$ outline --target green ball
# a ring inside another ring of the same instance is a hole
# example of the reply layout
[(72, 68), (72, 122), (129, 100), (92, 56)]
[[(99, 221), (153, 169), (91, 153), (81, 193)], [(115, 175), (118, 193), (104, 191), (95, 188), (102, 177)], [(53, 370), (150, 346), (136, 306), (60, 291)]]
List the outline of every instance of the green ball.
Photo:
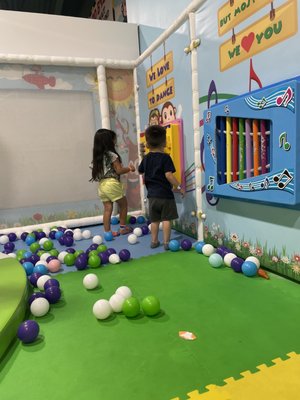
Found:
[(73, 253), (69, 253), (65, 255), (64, 259), (64, 263), (68, 266), (73, 266), (75, 262), (76, 258), (74, 254)]
[(136, 317), (140, 312), (140, 305), (138, 299), (134, 297), (129, 297), (124, 301), (122, 309), (123, 312), (126, 317), (131, 317), (129, 318)]
[(99, 256), (98, 255), (99, 252), (96, 250), (91, 250), (88, 255), (89, 257), (93, 255)]
[(45, 251), (43, 250), (39, 250), (37, 253), (38, 256), (41, 257), (41, 255), (45, 253)]
[(59, 251), (56, 249), (54, 248), (50, 250), (49, 253), (49, 255), (50, 253), (52, 257), (53, 256), (57, 257), (59, 255)]
[(96, 254), (91, 254), (93, 255), (89, 256), (88, 261), (88, 265), (92, 268), (96, 268), (100, 266), (101, 265), (101, 261), (100, 257)]
[(126, 223), (129, 224), (130, 224), (130, 221), (131, 215), (127, 215), (126, 219)]
[(148, 316), (152, 316), (157, 315), (160, 311), (160, 303), (157, 297), (153, 296), (148, 296), (143, 299), (141, 304), (143, 312)]
[(20, 249), (16, 251), (17, 258), (18, 260), (22, 259), (24, 255), (26, 252), (26, 250), (24, 249)]
[(43, 244), (42, 246), (44, 250), (48, 251), (52, 249), (53, 247), (53, 242), (50, 240), (46, 240)]
[(31, 252), (35, 253), (36, 251), (40, 249), (40, 246), (38, 242), (33, 242), (29, 247)]
[(100, 253), (98, 252), (103, 252), (107, 250), (107, 246), (103, 244), (99, 245), (97, 248), (97, 252)]

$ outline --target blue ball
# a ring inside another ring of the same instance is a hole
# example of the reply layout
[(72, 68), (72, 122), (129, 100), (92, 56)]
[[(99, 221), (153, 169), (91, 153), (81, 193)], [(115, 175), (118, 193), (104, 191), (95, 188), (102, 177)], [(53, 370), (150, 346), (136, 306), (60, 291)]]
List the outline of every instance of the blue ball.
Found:
[(137, 222), (138, 224), (142, 224), (146, 222), (144, 221), (146, 221), (144, 216), (138, 216), (137, 218)]
[(218, 268), (222, 266), (223, 264), (223, 260), (222, 256), (216, 253), (210, 255), (208, 260), (210, 265), (215, 268)]
[[(33, 273), (34, 267), (33, 263), (29, 262), (30, 261), (26, 261), (22, 264), (25, 270), (27, 276), (31, 275)], [(37, 270), (36, 272), (38, 272)]]
[(255, 263), (251, 261), (245, 261), (242, 265), (242, 270), (243, 274), (249, 277), (255, 276), (257, 273), (257, 267)]
[(169, 249), (173, 252), (175, 252), (179, 250), (180, 248), (180, 244), (178, 240), (173, 239), (173, 241), (172, 239), (169, 243)]
[(201, 241), (197, 242), (195, 245), (195, 249), (197, 253), (202, 253), (202, 249), (205, 244), (205, 242)]
[(119, 221), (118, 217), (114, 216), (112, 217), (111, 218), (111, 223), (112, 225), (116, 225), (120, 222)]
[(111, 231), (107, 232), (104, 232), (104, 239), (107, 241), (112, 241), (113, 239), (113, 235)]
[(49, 271), (48, 270), (46, 266), (42, 264), (39, 264), (35, 265), (33, 269), (33, 273), (38, 273), (42, 275), (44, 275), (48, 274)]
[(55, 239), (58, 240), (63, 236), (63, 232), (60, 231), (56, 231), (55, 234)]
[(26, 251), (23, 256), (23, 258), (25, 258), (26, 259), (31, 257), (32, 256), (32, 252), (30, 251)]
[(25, 243), (29, 246), (33, 243), (35, 242), (35, 237), (30, 235), (28, 235), (25, 240)]

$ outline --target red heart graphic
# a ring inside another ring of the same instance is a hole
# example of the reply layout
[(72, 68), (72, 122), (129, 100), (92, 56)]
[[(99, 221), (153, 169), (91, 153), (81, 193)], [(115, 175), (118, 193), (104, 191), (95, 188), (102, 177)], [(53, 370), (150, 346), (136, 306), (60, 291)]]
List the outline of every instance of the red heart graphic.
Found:
[(253, 32), (252, 32), (247, 36), (243, 37), (242, 42), (241, 40), (241, 45), (243, 49), (248, 53), (253, 43), (255, 37)]

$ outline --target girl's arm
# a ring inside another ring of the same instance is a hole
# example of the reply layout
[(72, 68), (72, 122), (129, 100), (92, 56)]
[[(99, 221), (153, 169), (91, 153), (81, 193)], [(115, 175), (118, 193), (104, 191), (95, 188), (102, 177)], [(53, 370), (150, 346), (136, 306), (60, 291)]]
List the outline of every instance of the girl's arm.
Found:
[(118, 175), (122, 175), (127, 173), (129, 172), (133, 172), (135, 171), (135, 167), (132, 165), (131, 165), (127, 167), (123, 167), (119, 160), (117, 160), (113, 162), (112, 165), (115, 171)]

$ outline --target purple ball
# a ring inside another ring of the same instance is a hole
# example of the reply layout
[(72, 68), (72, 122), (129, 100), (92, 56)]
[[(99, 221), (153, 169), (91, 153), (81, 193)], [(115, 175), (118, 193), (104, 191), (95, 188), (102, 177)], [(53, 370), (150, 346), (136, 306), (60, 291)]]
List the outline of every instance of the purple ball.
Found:
[(238, 273), (242, 272), (242, 264), (244, 263), (244, 259), (237, 257), (235, 257), (231, 262), (231, 267), (234, 271)]
[(57, 230), (60, 231), (65, 232), (66, 228), (61, 227), (57, 227)]
[(62, 236), (58, 239), (58, 241), (61, 245), (65, 245), (65, 238), (66, 237)]
[(181, 242), (181, 248), (185, 251), (186, 251), (190, 250), (192, 246), (192, 242), (188, 239), (183, 239)]
[(65, 232), (64, 235), (67, 236), (72, 236), (72, 238), (74, 234), (73, 231), (69, 230)]
[(83, 270), (87, 268), (88, 260), (87, 254), (83, 253), (79, 255), (78, 256), (75, 261), (75, 267), (79, 270)]
[(54, 286), (60, 287), (60, 284), (58, 280), (54, 279), (50, 278), (52, 279), (47, 280), (44, 285), (44, 290), (48, 289), (49, 287)]
[(51, 232), (50, 230), (49, 237), (50, 239), (54, 240), (55, 238), (56, 231), (52, 230)]
[(17, 240), (17, 237), (15, 233), (9, 233), (8, 236), (10, 242), (13, 242)]
[(37, 254), (33, 254), (29, 257), (29, 261), (33, 263), (34, 264), (36, 264), (40, 259), (40, 258)]
[(8, 242), (4, 244), (4, 250), (6, 250), (10, 252), (10, 253), (13, 252), (14, 248), (15, 248), (15, 244), (11, 242)]
[(20, 237), (22, 241), (23, 239), (24, 243), (28, 234), (28, 232), (23, 232)]
[(44, 299), (45, 297), (44, 293), (40, 292), (36, 292), (34, 293), (30, 296), (28, 300), (28, 304), (31, 305), (31, 304), (35, 299), (43, 297)]
[(105, 252), (107, 251), (99, 253), (98, 254), (101, 260), (101, 264), (105, 264), (108, 263), (109, 259), (109, 255)]
[(123, 249), (119, 252), (119, 256), (122, 261), (127, 261), (129, 260), (131, 255), (129, 251), (130, 250), (124, 249)]
[(51, 304), (57, 303), (59, 300), (61, 296), (61, 291), (59, 287), (57, 286), (49, 286), (45, 291), (45, 297), (49, 302)]
[(223, 259), (224, 257), (224, 250), (227, 248), (224, 246), (220, 246), (216, 249), (216, 253), (219, 254)]
[(108, 257), (112, 254), (116, 254), (117, 253), (115, 249), (113, 248), (109, 248), (105, 251), (108, 256)]
[(37, 232), (36, 237), (37, 240), (39, 240), (46, 237), (46, 234), (43, 232)]
[(73, 236), (68, 235), (64, 235), (64, 242), (65, 246), (72, 246), (74, 242)]
[(147, 225), (144, 225), (141, 227), (143, 235), (145, 235), (149, 233), (149, 229)]
[(66, 252), (74, 254), (76, 251), (75, 249), (70, 247), (71, 248), (67, 248), (66, 251)]
[(97, 249), (99, 245), (95, 243), (94, 243), (90, 245), (89, 248), (90, 251), (95, 250)]
[(136, 222), (136, 217), (132, 216), (130, 216), (129, 221), (130, 224), (135, 224)]
[(33, 272), (35, 273), (32, 273), (29, 279), (31, 284), (35, 287), (37, 287), (37, 281), (42, 274), (37, 272)]
[(36, 321), (32, 320), (27, 320), (20, 324), (17, 333), (18, 338), (24, 343), (32, 343), (38, 337), (39, 331), (39, 326)]

